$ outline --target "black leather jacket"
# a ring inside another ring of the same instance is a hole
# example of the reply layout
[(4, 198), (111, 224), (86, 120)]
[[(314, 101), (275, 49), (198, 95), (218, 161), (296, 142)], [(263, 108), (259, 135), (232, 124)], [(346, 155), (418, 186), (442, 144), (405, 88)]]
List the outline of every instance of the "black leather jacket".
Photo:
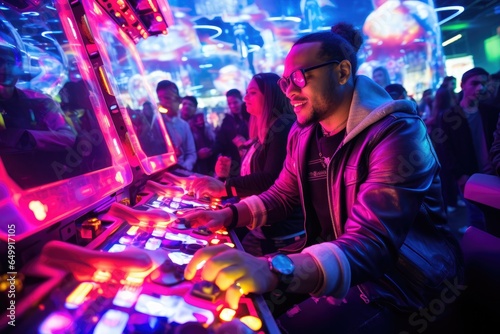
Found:
[[(450, 285), (462, 281), (462, 263), (460, 249), (456, 240), (444, 227), (446, 223), (439, 176), (439, 163), (423, 122), (416, 113), (414, 102), (406, 101), (395, 101), (367, 77), (357, 76), (355, 86), (355, 91), (346, 130), (346, 136), (331, 159), (327, 170), (328, 200), (335, 238), (332, 242), (343, 252), (349, 263), (351, 273), (350, 286), (357, 286), (369, 301), (387, 302), (405, 311), (426, 307)], [(306, 179), (307, 150), (316, 126), (312, 125), (304, 128), (295, 125), (291, 130), (288, 143), (288, 151), (283, 170), (276, 182), (270, 189), (259, 196), (266, 208), (266, 218), (276, 222), (290, 213), (294, 206), (301, 204), (303, 208), (309, 195), (303, 186)], [(306, 231), (312, 223), (305, 209), (305, 221)], [(317, 244), (318, 240), (308, 240), (306, 245)], [(305, 245), (289, 251), (300, 251)]]

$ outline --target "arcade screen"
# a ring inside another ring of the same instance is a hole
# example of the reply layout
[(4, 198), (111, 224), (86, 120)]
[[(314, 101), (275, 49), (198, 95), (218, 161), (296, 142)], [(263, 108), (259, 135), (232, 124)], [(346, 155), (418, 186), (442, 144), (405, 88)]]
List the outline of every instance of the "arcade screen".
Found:
[(88, 0), (82, 1), (93, 39), (102, 59), (106, 79), (115, 97), (128, 132), (128, 138), (144, 172), (148, 175), (166, 168), (176, 162), (173, 148), (158, 110), (156, 99), (156, 94), (147, 80), (144, 71), (141, 59), (134, 42), (118, 25), (96, 2)]
[(0, 215), (6, 219), (6, 224), (2, 224), (0, 236), (5, 237), (7, 226), (14, 225), (16, 237), (20, 238), (87, 207), (131, 182), (131, 172), (115, 129), (112, 124), (95, 75), (90, 69), (91, 65), (80, 36), (75, 31), (76, 24), (68, 4), (43, 0), (31, 3), (26, 2), (23, 9), (16, 8), (19, 2), (2, 2), (0, 8)]

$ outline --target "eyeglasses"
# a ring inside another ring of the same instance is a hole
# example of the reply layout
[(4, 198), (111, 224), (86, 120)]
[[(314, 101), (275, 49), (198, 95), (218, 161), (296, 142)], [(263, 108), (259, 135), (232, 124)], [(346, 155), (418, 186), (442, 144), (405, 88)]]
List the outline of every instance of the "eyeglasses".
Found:
[(321, 64), (306, 68), (302, 69), (298, 69), (292, 72), (288, 78), (283, 77), (278, 80), (278, 84), (285, 95), (290, 83), (292, 83), (299, 88), (303, 88), (307, 85), (307, 81), (305, 75), (306, 72), (319, 68), (332, 64), (339, 64), (340, 62), (336, 60), (332, 60)]

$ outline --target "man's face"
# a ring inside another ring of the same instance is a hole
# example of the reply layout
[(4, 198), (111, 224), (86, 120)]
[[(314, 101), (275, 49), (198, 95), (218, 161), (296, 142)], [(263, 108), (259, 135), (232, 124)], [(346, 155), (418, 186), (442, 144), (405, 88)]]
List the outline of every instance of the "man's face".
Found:
[(182, 101), (181, 108), (181, 117), (185, 120), (189, 120), (196, 112), (197, 107), (196, 106), (192, 101), (187, 99), (183, 99)]
[(234, 114), (240, 114), (241, 112), (241, 107), (243, 103), (243, 101), (237, 97), (233, 96), (229, 96), (228, 98), (227, 96), (227, 103), (231, 113)]
[[(291, 82), (286, 91), (286, 95), (289, 99), (297, 116), (297, 121), (299, 125), (304, 126), (323, 120), (333, 113), (338, 105), (340, 91), (338, 81), (334, 74), (338, 64), (333, 64), (305, 72), (306, 84), (302, 89), (298, 87)], [(318, 42), (295, 45), (291, 50), (285, 60), (285, 68), (283, 77), (288, 78), (294, 71), (318, 65), (330, 60), (320, 59), (317, 55), (322, 45)]]
[(13, 86), (16, 84), (21, 71), (21, 70), (16, 62), (13, 52), (9, 52), (2, 49), (4, 48), (0, 48), (0, 85), (5, 86)]
[(163, 108), (167, 109), (167, 116), (174, 117), (178, 115), (181, 98), (173, 89), (167, 88), (165, 89), (161, 89), (157, 91), (157, 96), (160, 104)]
[(486, 84), (488, 80), (488, 75), (477, 75), (469, 78), (465, 83), (463, 82), (461, 86), (463, 91), (463, 95), (464, 99), (466, 99), (470, 101), (474, 101), (480, 99), (483, 94), (485, 93), (486, 89)]

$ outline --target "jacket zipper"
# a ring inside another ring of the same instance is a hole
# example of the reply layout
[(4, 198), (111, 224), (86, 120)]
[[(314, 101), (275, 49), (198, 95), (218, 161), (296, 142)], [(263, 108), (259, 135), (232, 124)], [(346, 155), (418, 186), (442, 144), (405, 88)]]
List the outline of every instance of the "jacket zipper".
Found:
[(332, 206), (330, 178), (330, 166), (335, 156), (341, 147), (343, 147), (343, 141), (342, 141), (337, 148), (329, 160), (327, 166), (326, 172), (327, 194), (328, 205), (329, 209), (330, 217), (332, 221), (334, 236), (336, 240), (338, 237), (337, 225), (335, 221), (334, 220), (333, 210)]

